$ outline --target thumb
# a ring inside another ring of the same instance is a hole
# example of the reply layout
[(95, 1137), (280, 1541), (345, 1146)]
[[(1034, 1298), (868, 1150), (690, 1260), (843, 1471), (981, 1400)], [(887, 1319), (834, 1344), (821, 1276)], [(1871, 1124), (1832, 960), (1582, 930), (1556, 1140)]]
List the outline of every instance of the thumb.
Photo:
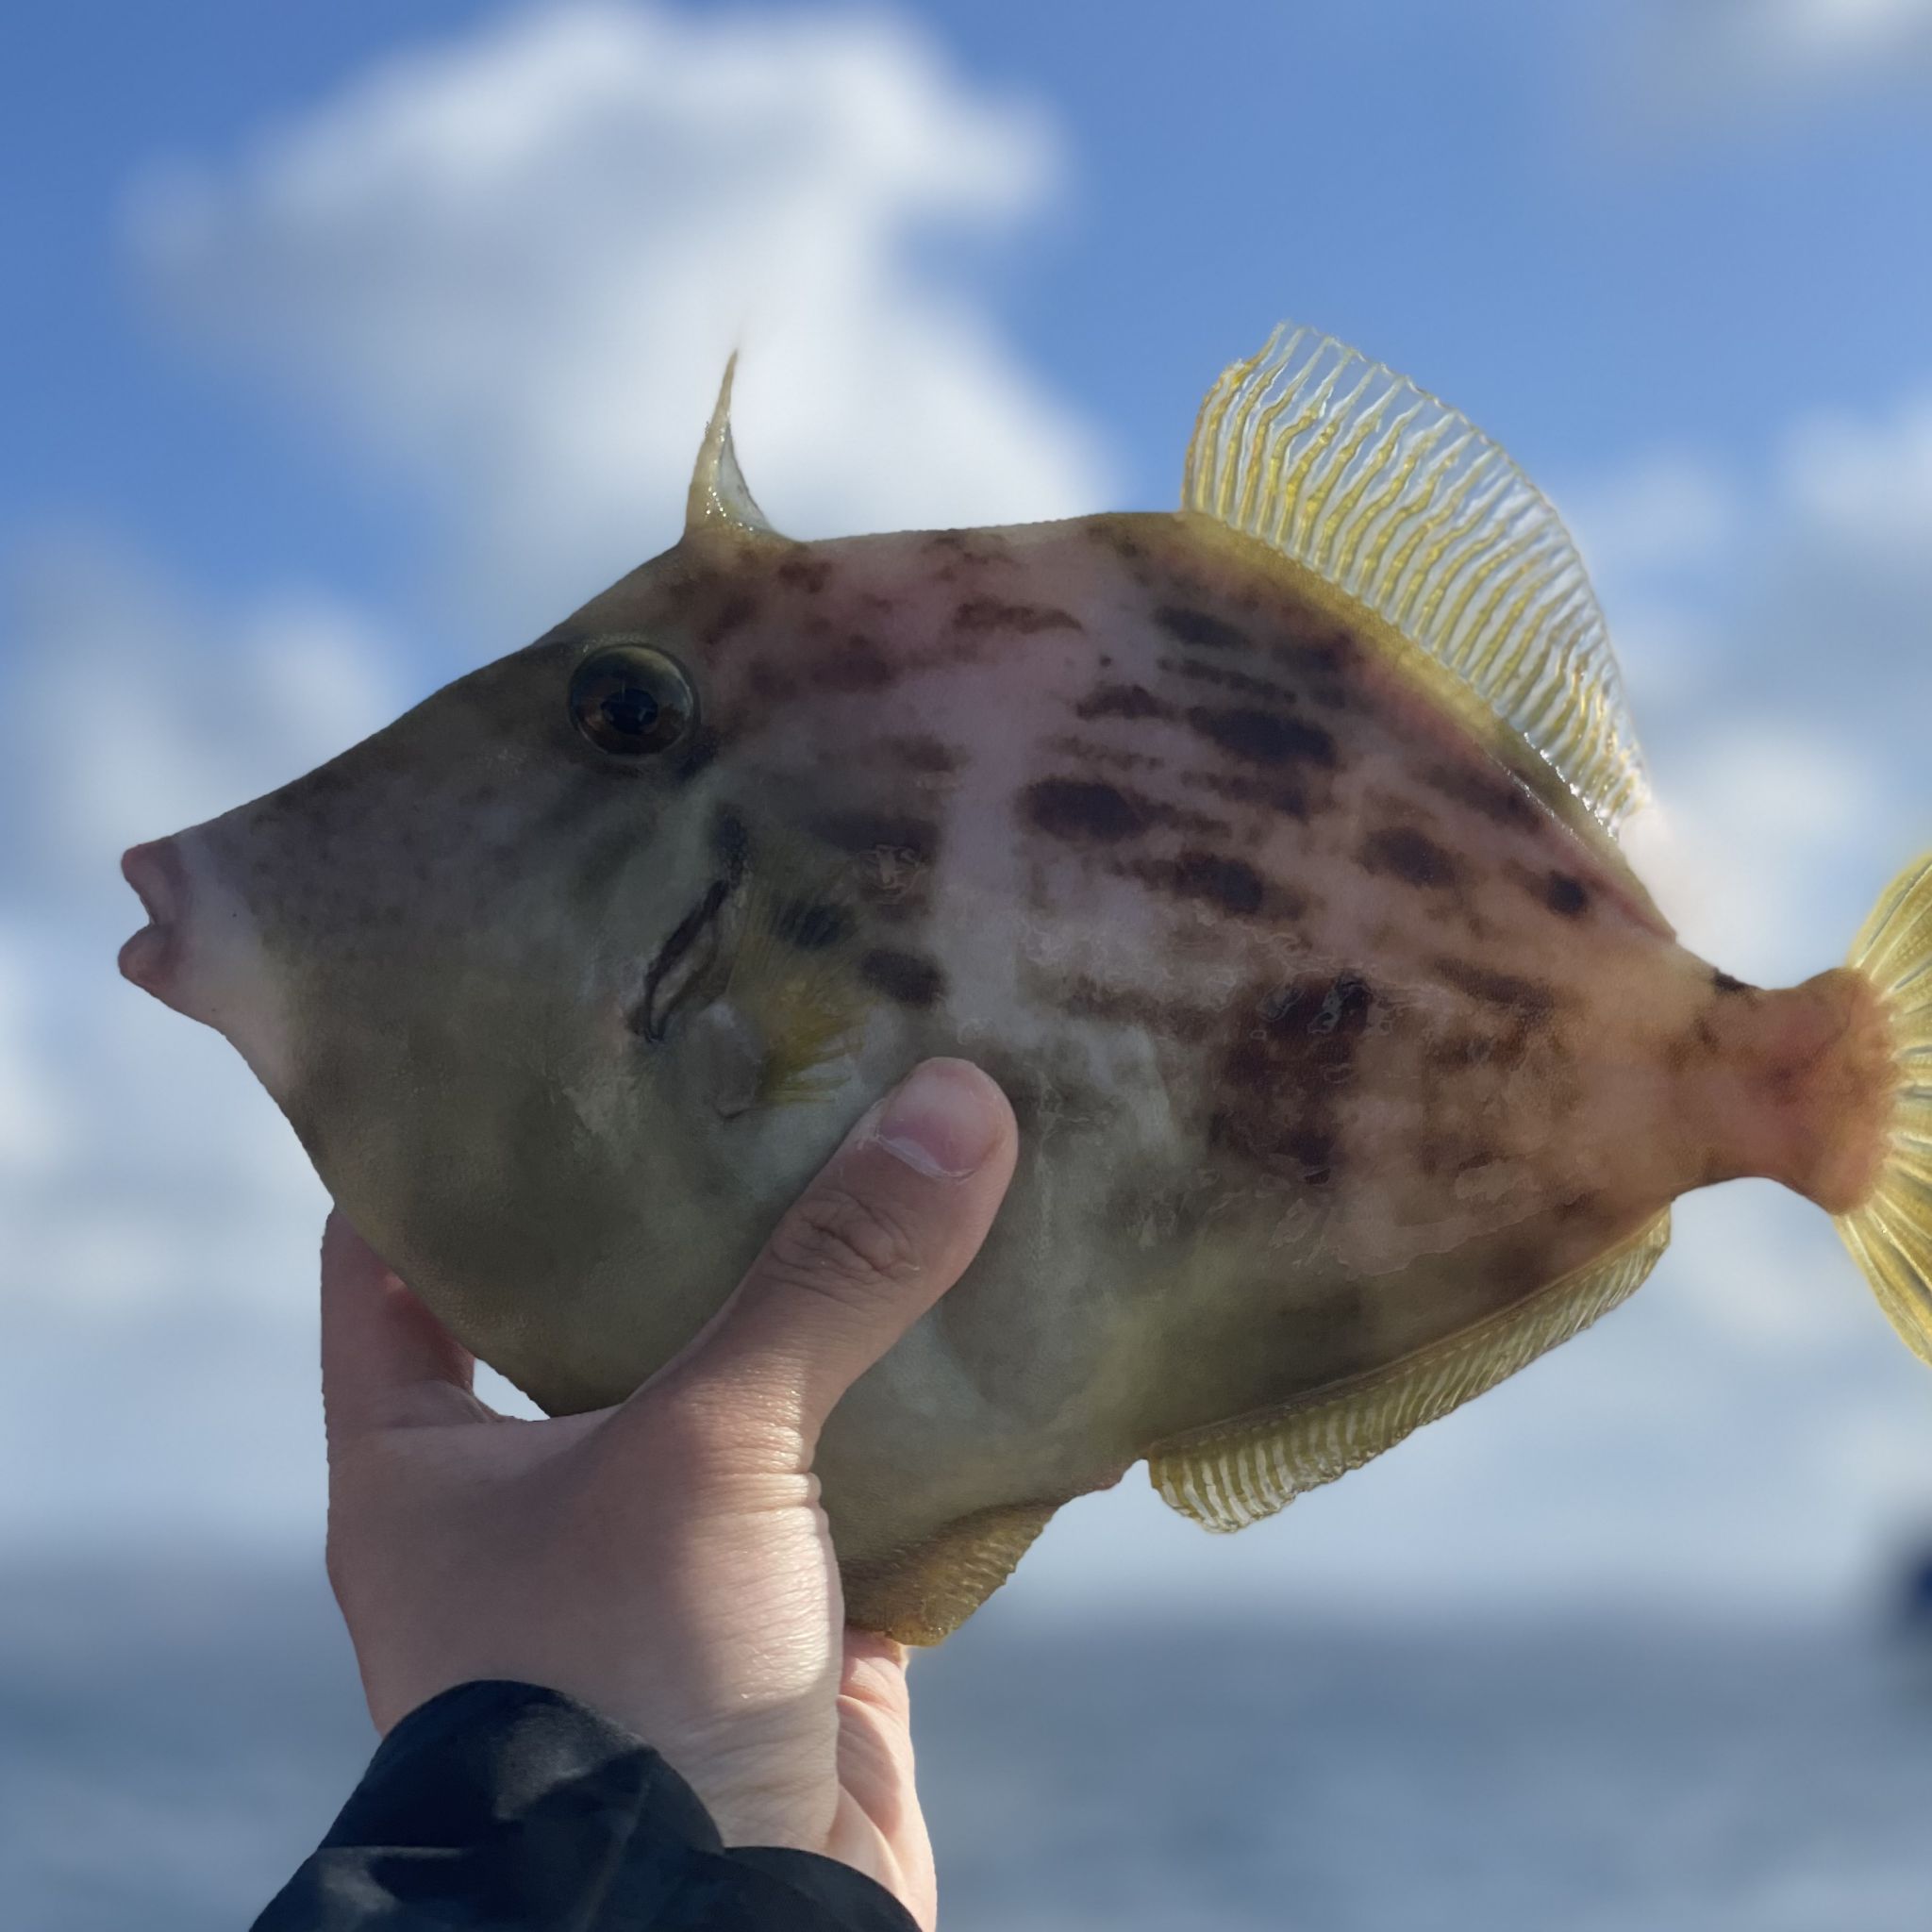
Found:
[(809, 1456), (824, 1420), (845, 1391), (959, 1278), (982, 1244), (1013, 1174), (1017, 1137), (1011, 1108), (995, 1082), (967, 1061), (942, 1058), (924, 1062), (865, 1116), (780, 1223), (738, 1290), (682, 1366), (683, 1372), (728, 1391), (732, 1407), (794, 1429)]

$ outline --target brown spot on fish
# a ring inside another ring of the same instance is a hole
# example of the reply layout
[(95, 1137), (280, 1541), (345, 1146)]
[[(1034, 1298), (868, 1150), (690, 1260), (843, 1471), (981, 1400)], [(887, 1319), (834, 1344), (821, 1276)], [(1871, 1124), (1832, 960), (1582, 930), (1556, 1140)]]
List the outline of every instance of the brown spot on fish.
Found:
[(1242, 629), (1207, 612), (1196, 608), (1167, 605), (1157, 608), (1154, 614), (1157, 623), (1179, 641), (1191, 647), (1242, 651), (1252, 649), (1252, 641)]
[(844, 693), (877, 691), (895, 682), (899, 671), (873, 639), (856, 635), (848, 638), (843, 648), (817, 659), (814, 681), (821, 690)]
[(747, 689), (764, 708), (783, 704), (797, 697), (800, 687), (791, 663), (779, 664), (765, 657), (752, 657), (745, 662), (744, 676)]
[(1363, 1033), (1375, 1000), (1372, 987), (1359, 974), (1344, 972), (1330, 981), (1302, 980), (1269, 995), (1261, 1004), (1262, 1016), (1271, 1037), (1291, 1038), (1298, 1033), (1314, 1040), (1337, 1034), (1350, 1039)]
[(1282, 1142), (1283, 1149), (1291, 1158), (1301, 1164), (1303, 1181), (1311, 1188), (1325, 1188), (1332, 1181), (1336, 1142), (1333, 1131), (1304, 1126), (1289, 1130)]
[(1578, 917), (1588, 909), (1589, 894), (1587, 889), (1574, 876), (1553, 871), (1548, 874), (1543, 892), (1544, 900), (1551, 910), (1566, 917)]
[(816, 594), (823, 591), (831, 575), (831, 565), (823, 558), (793, 555), (776, 567), (775, 575), (781, 582), (807, 594)]
[(1666, 1041), (1663, 1051), (1664, 1063), (1674, 1073), (1680, 1073), (1696, 1062), (1708, 1060), (1720, 1051), (1718, 1036), (1707, 1016), (1700, 1014), (1687, 1032), (1674, 1036)]
[(1355, 641), (1348, 632), (1338, 628), (1326, 618), (1305, 612), (1307, 629), (1272, 638), (1268, 649), (1273, 659), (1291, 673), (1301, 692), (1311, 705), (1339, 712), (1352, 712), (1364, 708), (1369, 687), (1357, 674)]
[(1163, 658), (1158, 660), (1158, 668), (1174, 675), (1287, 706), (1298, 703), (1298, 693), (1283, 684), (1222, 666), (1204, 663), (1193, 660)]
[(933, 960), (913, 953), (886, 949), (874, 949), (865, 954), (858, 963), (860, 979), (900, 1005), (923, 1009), (932, 1007), (942, 995), (946, 984), (942, 971)]
[(958, 771), (962, 761), (959, 753), (930, 734), (914, 734), (885, 740), (881, 748), (891, 758), (907, 769), (924, 774), (945, 774)]
[(1390, 874), (1414, 887), (1442, 888), (1456, 885), (1459, 874), (1456, 862), (1444, 849), (1412, 826), (1385, 827), (1369, 835), (1357, 853), (1358, 862), (1371, 873)]
[(1075, 707), (1075, 714), (1085, 721), (1112, 716), (1127, 719), (1159, 718), (1170, 719), (1174, 716), (1174, 708), (1139, 684), (1114, 684), (1096, 685)]
[(1183, 772), (1181, 783), (1206, 790), (1233, 802), (1262, 807), (1296, 820), (1307, 820), (1309, 806), (1305, 791), (1291, 780), (1265, 780), (1221, 772)]
[(1005, 540), (989, 529), (979, 528), (972, 530), (952, 529), (934, 532), (926, 538), (926, 547), (972, 563), (986, 564), (1007, 561), (1009, 549)]
[(1243, 860), (1224, 858), (1204, 850), (1189, 849), (1170, 863), (1146, 867), (1141, 875), (1175, 895), (1208, 903), (1231, 915), (1247, 916), (1260, 911), (1268, 891), (1260, 874)]
[(1465, 1033), (1457, 1033), (1434, 1041), (1425, 1048), (1424, 1058), (1426, 1065), (1439, 1071), (1455, 1072), (1487, 1064), (1491, 1057), (1495, 1041), (1490, 1037)]
[(1335, 762), (1335, 742), (1328, 731), (1302, 721), (1253, 708), (1213, 709), (1196, 707), (1186, 714), (1191, 726), (1234, 756), (1263, 764), (1279, 764), (1301, 760), (1331, 768)]
[(1044, 741), (1044, 748), (1064, 757), (1089, 764), (1124, 771), (1140, 771), (1162, 766), (1165, 761), (1155, 754), (1128, 750), (1098, 741), (1061, 733)]
[(1328, 615), (1311, 606), (1291, 605), (1281, 615), (1285, 632), (1270, 643), (1274, 655), (1311, 674), (1334, 677), (1352, 668), (1357, 648), (1353, 633), (1336, 624)]
[(1101, 781), (1051, 778), (1031, 784), (1021, 795), (1024, 812), (1033, 824), (1048, 835), (1065, 840), (1114, 842), (1142, 835), (1156, 820), (1151, 801)]
[(1471, 962), (1438, 957), (1432, 966), (1444, 981), (1483, 1003), (1509, 1008), (1527, 1017), (1546, 1018), (1556, 1006), (1555, 992), (1548, 985)]
[(758, 611), (758, 600), (748, 593), (739, 592), (728, 596), (699, 632), (702, 641), (708, 645), (714, 645), (748, 622)]
[(1144, 554), (1143, 545), (1125, 525), (1113, 518), (1100, 516), (1090, 520), (1086, 526), (1088, 537), (1127, 562), (1138, 561)]
[(1191, 1044), (1206, 1039), (1222, 1015), (1218, 1008), (1167, 1000), (1133, 989), (1110, 987), (1081, 974), (1054, 991), (1062, 1011), (1071, 1017), (1136, 1025), (1156, 1037)]
[(1084, 625), (1070, 612), (1057, 608), (1017, 604), (988, 597), (962, 600), (954, 613), (955, 627), (970, 631), (1004, 630), (1028, 635), (1055, 629), (1084, 630)]
[(859, 855), (882, 850), (899, 854), (911, 862), (929, 864), (939, 851), (938, 826), (930, 819), (861, 810), (832, 814), (814, 822), (811, 828), (824, 841), (839, 849)]
[(1421, 774), (1424, 784), (1500, 824), (1512, 824), (1526, 830), (1541, 823), (1542, 810), (1529, 792), (1518, 781), (1499, 772), (1457, 765), (1439, 765), (1426, 768)]
[(1311, 976), (1273, 988), (1238, 1006), (1232, 1016), (1235, 1031), (1220, 1065), (1220, 1101), (1208, 1122), (1209, 1144), (1247, 1157), (1271, 1169), (1293, 1173), (1307, 1187), (1329, 1187), (1340, 1163), (1338, 1090), (1351, 1078), (1358, 1042), (1368, 1028), (1375, 999), (1370, 984), (1358, 974), (1345, 971), (1333, 977)]
[(1456, 1143), (1441, 1134), (1425, 1131), (1416, 1137), (1411, 1145), (1416, 1171), (1424, 1176), (1434, 1178), (1452, 1166)]
[(771, 924), (774, 935), (800, 951), (817, 952), (841, 943), (850, 938), (857, 924), (851, 910), (835, 903), (791, 899), (780, 903)]

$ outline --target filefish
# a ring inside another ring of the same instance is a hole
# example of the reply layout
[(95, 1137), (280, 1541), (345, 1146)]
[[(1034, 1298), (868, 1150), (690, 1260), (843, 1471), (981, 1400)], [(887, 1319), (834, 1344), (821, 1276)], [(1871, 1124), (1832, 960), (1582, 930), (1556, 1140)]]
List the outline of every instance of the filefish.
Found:
[(1196, 421), (1178, 510), (795, 542), (759, 514), (733, 452), (729, 368), (697, 462), (683, 537), (533, 642), (460, 678), (308, 776), (124, 859), (151, 921), (123, 950), (125, 975), (238, 1046), (355, 1224), (459, 1339), (552, 1413), (617, 1402), (666, 1362), (723, 1303), (778, 1217), (867, 1106), (927, 1055), (965, 1056), (1002, 1082), (1022, 1128), (1017, 1178), (972, 1270), (838, 1406), (816, 1461), (854, 1624), (935, 1642), (997, 1588), (1060, 1505), (1145, 1462), (1161, 1496), (1211, 1530), (1237, 1530), (1361, 1464), (1581, 1331), (1637, 1289), (1664, 1249), (1674, 1197), (1738, 1175), (1773, 1176), (1831, 1212), (1899, 1334), (1932, 1361), (1932, 858), (1899, 877), (1841, 965), (1786, 991), (1751, 987), (1680, 946), (1615, 838), (1646, 791), (1641, 758), (1595, 595), (1557, 511), (1496, 444), (1438, 399), (1331, 339), (1287, 328), (1219, 378)]

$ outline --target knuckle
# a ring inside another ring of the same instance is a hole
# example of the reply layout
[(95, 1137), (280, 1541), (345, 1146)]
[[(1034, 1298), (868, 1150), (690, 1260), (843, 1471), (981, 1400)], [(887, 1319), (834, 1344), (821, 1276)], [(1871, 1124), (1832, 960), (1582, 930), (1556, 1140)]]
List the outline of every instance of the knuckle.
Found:
[(846, 1189), (827, 1187), (815, 1190), (798, 1203), (774, 1234), (765, 1257), (769, 1274), (786, 1285), (824, 1295), (845, 1306), (862, 1305), (885, 1291), (915, 1278), (921, 1271), (920, 1250), (914, 1228), (887, 1204), (865, 1199)]

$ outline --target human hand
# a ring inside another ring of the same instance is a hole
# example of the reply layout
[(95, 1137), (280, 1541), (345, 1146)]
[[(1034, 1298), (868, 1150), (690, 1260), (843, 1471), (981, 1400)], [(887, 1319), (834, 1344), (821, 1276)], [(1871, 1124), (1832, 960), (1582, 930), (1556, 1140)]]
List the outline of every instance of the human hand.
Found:
[(1011, 1110), (993, 1081), (963, 1061), (928, 1061), (865, 1117), (781, 1223), (731, 1300), (680, 1356), (617, 1408), (537, 1422), (501, 1417), (473, 1393), (473, 1360), (337, 1214), (323, 1247), (323, 1377), (329, 1448), (328, 1568), (380, 1730), (441, 1690), (471, 1679), (511, 1678), (564, 1691), (624, 1725), (663, 1756), (706, 1802), (726, 1843), (788, 1845), (834, 1856), (884, 1883), (928, 1926), (936, 1909), (931, 1855), (914, 1788), (904, 1647), (844, 1626), (840, 1578), (810, 1466), (820, 1427), (842, 1393), (958, 1279), (980, 1246), (1011, 1177), (1017, 1143)]

